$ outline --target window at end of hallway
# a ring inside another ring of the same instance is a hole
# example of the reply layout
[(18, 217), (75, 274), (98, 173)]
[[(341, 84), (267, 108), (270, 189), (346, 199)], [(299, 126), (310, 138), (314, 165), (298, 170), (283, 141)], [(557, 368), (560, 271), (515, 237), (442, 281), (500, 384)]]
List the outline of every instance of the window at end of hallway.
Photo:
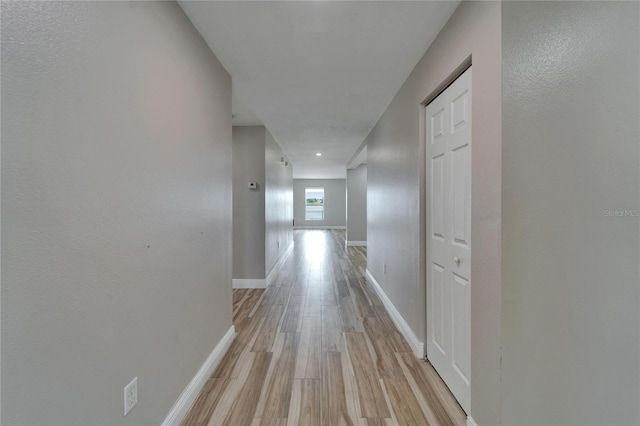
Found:
[(309, 221), (320, 220), (324, 220), (324, 188), (316, 187), (305, 188), (305, 220)]

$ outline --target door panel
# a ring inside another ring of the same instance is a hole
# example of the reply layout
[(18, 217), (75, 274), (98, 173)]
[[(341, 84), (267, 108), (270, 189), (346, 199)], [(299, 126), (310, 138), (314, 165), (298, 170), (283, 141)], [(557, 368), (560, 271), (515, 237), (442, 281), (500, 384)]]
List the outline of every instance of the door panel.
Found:
[(469, 209), (467, 205), (467, 200), (470, 200), (468, 183), (469, 163), (469, 145), (464, 145), (451, 152), (451, 163), (452, 195), (453, 199), (452, 214), (453, 225), (452, 230), (452, 235), (453, 239), (456, 243), (468, 246), (469, 235), (468, 220)]
[(445, 233), (444, 228), (444, 195), (446, 191), (445, 184), (445, 155), (440, 155), (432, 160), (432, 170), (431, 179), (433, 188), (432, 197), (432, 237), (444, 241), (444, 237)]
[(446, 357), (446, 345), (443, 338), (445, 326), (444, 325), (442, 307), (444, 303), (444, 295), (443, 290), (445, 278), (444, 273), (444, 268), (434, 262), (432, 265), (433, 293), (433, 298), (438, 301), (434, 305), (434, 318), (431, 324), (432, 330), (433, 342), (442, 355)]
[(446, 98), (438, 98), (428, 107), (426, 120), (428, 129), (426, 133), (429, 156), (427, 160), (430, 167), (430, 191), (428, 195), (429, 205), (428, 215), (429, 221), (428, 242), (434, 253), (429, 259), (428, 274), (432, 285), (427, 288), (428, 299), (432, 301), (432, 305), (428, 310), (428, 352), (430, 357), (444, 363), (448, 359), (451, 343), (448, 334), (450, 318), (448, 305), (450, 298), (450, 288), (448, 284), (447, 245), (446, 237), (448, 233), (450, 219), (447, 212), (449, 188), (449, 160), (446, 154), (449, 129), (449, 111)]
[(451, 105), (452, 129), (452, 134), (461, 127), (468, 123), (468, 96), (469, 92), (465, 87), (462, 92), (456, 95), (451, 101)]
[(470, 302), (469, 281), (453, 272), (452, 276), (454, 297), (452, 298), (453, 304), (453, 324), (452, 331), (453, 335), (452, 358), (452, 364), (463, 381), (468, 385), (470, 381), (470, 348), (469, 344), (470, 340)]
[(471, 94), (471, 67), (426, 107), (426, 150), (429, 181), (426, 186), (427, 212), (427, 328), (427, 357), (441, 376), (465, 411), (469, 414), (470, 404), (470, 359), (471, 355), (470, 316), (471, 290), (472, 281), (470, 276), (471, 246)]
[(431, 143), (435, 143), (439, 139), (443, 137), (445, 128), (444, 106), (441, 106), (439, 110), (434, 113), (431, 118), (432, 122), (432, 126)]

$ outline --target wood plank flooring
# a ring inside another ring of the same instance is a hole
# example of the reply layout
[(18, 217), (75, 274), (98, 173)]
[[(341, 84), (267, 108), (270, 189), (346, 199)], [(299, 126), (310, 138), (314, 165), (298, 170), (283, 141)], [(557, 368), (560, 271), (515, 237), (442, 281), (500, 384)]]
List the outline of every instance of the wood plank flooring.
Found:
[(396, 328), (374, 290), (365, 277), (366, 247), (344, 247), (344, 230), (295, 230), (295, 248), (284, 262), (273, 285), (266, 289), (237, 289), (233, 291), (233, 319), (237, 335), (228, 352), (201, 392), (182, 424), (193, 425), (464, 425), (467, 417), (428, 361), (416, 359), (406, 341)]

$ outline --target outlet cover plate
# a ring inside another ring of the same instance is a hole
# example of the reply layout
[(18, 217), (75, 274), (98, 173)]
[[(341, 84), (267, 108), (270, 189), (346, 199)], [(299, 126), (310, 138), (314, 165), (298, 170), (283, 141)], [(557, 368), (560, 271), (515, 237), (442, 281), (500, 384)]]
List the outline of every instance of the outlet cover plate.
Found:
[(138, 389), (137, 376), (124, 388), (124, 417), (137, 405), (138, 399)]

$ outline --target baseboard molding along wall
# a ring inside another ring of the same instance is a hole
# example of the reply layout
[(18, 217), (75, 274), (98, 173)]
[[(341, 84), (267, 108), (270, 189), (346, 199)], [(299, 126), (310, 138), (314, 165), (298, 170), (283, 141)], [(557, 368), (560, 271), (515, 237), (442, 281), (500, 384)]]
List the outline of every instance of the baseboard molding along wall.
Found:
[(294, 226), (293, 228), (294, 230), (303, 229), (346, 229), (346, 226)]
[(346, 245), (349, 246), (367, 246), (367, 241), (356, 241), (350, 240), (352, 241), (346, 241)]
[(178, 426), (185, 417), (197, 397), (207, 381), (221, 361), (231, 345), (235, 337), (235, 329), (232, 325), (223, 337), (214, 348), (196, 374), (181, 394), (169, 412), (162, 425), (165, 426)]
[(270, 286), (276, 276), (284, 261), (292, 251), (294, 246), (294, 242), (292, 240), (287, 248), (282, 254), (276, 263), (267, 276), (265, 282), (265, 287)]
[(265, 279), (232, 279), (232, 288), (237, 289), (263, 289), (268, 287), (271, 283), (275, 277), (283, 262), (292, 250), (294, 245), (293, 240), (282, 254), (278, 260)]
[(232, 288), (237, 289), (259, 289), (267, 287), (265, 279), (232, 279)]
[(422, 359), (425, 355), (424, 346), (424, 342), (421, 342), (385, 293), (382, 288), (367, 268), (366, 274), (384, 305), (391, 318), (396, 326), (406, 339), (412, 349), (415, 356)]

